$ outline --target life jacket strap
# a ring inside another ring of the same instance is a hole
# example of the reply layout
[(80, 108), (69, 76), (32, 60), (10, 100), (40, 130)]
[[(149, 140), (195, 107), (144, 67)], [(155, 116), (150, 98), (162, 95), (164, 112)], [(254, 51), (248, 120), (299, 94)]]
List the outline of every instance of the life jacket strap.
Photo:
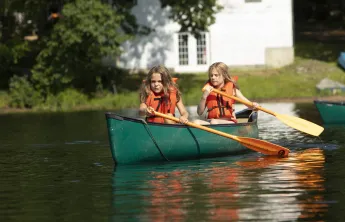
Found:
[(158, 98), (154, 98), (154, 101), (158, 101), (157, 100), (159, 101), (157, 106), (155, 110), (156, 111), (158, 111), (162, 102), (162, 97)]

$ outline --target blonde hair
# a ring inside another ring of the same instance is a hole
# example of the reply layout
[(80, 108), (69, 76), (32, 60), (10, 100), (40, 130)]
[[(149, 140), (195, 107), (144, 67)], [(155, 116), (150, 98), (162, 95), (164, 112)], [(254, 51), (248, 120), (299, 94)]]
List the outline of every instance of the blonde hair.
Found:
[(169, 99), (169, 93), (173, 90), (177, 91), (176, 92), (176, 98), (178, 103), (179, 99), (180, 101), (181, 93), (178, 88), (178, 85), (173, 81), (169, 71), (166, 67), (162, 65), (158, 65), (151, 68), (148, 73), (145, 80), (143, 82), (141, 86), (140, 93), (140, 101), (141, 103), (145, 103), (148, 96), (150, 95), (151, 91), (151, 83), (152, 75), (156, 73), (160, 74), (162, 80), (164, 97)]
[(209, 79), (208, 81), (210, 82), (210, 76), (213, 70), (215, 70), (220, 74), (223, 76), (225, 84), (226, 83), (230, 82), (234, 83), (235, 88), (239, 89), (239, 88), (235, 80), (231, 77), (229, 73), (229, 69), (227, 65), (225, 63), (221, 62), (215, 62), (209, 67), (208, 71)]

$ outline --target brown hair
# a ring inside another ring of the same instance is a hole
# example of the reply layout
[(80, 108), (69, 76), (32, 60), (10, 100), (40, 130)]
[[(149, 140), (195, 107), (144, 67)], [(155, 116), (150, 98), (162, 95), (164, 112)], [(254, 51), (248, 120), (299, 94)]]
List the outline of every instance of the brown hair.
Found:
[(169, 98), (169, 93), (173, 90), (177, 91), (176, 92), (176, 98), (178, 103), (179, 99), (180, 101), (181, 93), (178, 88), (178, 85), (173, 81), (169, 71), (165, 66), (159, 65), (151, 68), (148, 73), (145, 80), (143, 82), (141, 86), (140, 93), (140, 101), (141, 103), (145, 103), (148, 96), (150, 95), (151, 91), (151, 85), (150, 87), (152, 75), (158, 72), (161, 76), (163, 87), (164, 98)]
[[(239, 88), (235, 80), (231, 77), (229, 73), (229, 69), (227, 65), (225, 63), (221, 62), (215, 62), (209, 67), (208, 72), (209, 77), (211, 74), (211, 73), (214, 69), (220, 74), (223, 76), (224, 80), (225, 83), (232, 82), (234, 84), (235, 88), (239, 89)], [(209, 81), (210, 83), (210, 76), (208, 82)]]

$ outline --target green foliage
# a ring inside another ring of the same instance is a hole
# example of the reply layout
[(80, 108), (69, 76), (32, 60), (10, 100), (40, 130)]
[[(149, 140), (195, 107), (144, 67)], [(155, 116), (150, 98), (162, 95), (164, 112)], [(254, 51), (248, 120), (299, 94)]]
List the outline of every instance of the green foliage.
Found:
[(28, 44), (25, 42), (21, 42), (16, 39), (14, 39), (9, 41), (5, 44), (0, 43), (0, 88), (5, 89), (7, 88), (9, 80), (15, 72), (19, 69), (18, 64), (19, 61), (29, 50)]
[(7, 107), (10, 101), (10, 97), (7, 92), (3, 91), (0, 91), (0, 109), (3, 108)]
[(214, 24), (215, 20), (215, 14), (223, 8), (221, 5), (217, 4), (217, 0), (185, 0), (181, 1), (171, 0), (160, 0), (163, 8), (170, 6), (171, 10), (170, 18), (179, 23), (181, 27), (180, 32), (191, 32), (192, 34), (197, 36), (200, 32), (207, 31), (210, 25)]
[[(102, 65), (102, 58), (106, 57), (115, 58), (121, 54), (120, 45), (125, 41), (136, 35), (147, 34), (151, 31), (148, 27), (138, 24), (131, 10), (135, 5), (132, 1), (120, 0), (107, 1), (91, 0), (63, 0), (63, 10), (60, 12), (62, 16), (55, 20), (47, 19), (47, 11), (54, 3), (43, 0), (33, 0), (13, 1), (5, 0), (0, 3), (0, 11), (4, 18), (0, 22), (0, 78), (1, 86), (5, 88), (10, 77), (17, 73), (10, 82), (11, 107), (35, 107), (41, 109), (68, 109), (68, 107), (81, 106), (85, 98), (77, 97), (84, 94), (93, 95), (106, 95), (100, 102), (114, 100), (111, 104), (117, 107), (122, 104), (131, 106), (137, 99), (137, 95), (125, 102), (121, 101), (125, 93), (135, 90), (142, 80), (142, 76), (134, 79), (128, 77), (126, 72), (117, 68), (107, 68)], [(182, 2), (161, 0), (162, 8), (171, 7), (171, 18), (181, 24), (181, 31), (191, 30), (193, 34), (207, 30), (208, 26), (214, 23), (214, 13), (220, 9), (215, 0), (191, 1)], [(25, 35), (31, 34), (34, 30), (39, 36), (39, 40), (34, 42), (27, 42), (23, 40)], [(25, 72), (34, 65), (30, 77), (21, 77), (24, 71), (20, 67), (25, 67)], [(120, 92), (119, 96), (108, 95), (108, 91)], [(14, 13), (22, 13), (22, 20), (17, 20)], [(77, 91), (71, 92), (69, 88), (73, 88)], [(37, 56), (36, 61), (32, 59)], [(80, 104), (75, 101), (80, 100)]]
[(13, 55), (10, 48), (5, 45), (0, 43), (0, 86), (2, 89), (6, 87), (8, 83), (7, 82), (11, 75), (11, 67), (13, 64)]
[(101, 0), (105, 3), (107, 3), (111, 5), (117, 12), (117, 14), (121, 14), (125, 19), (121, 20), (120, 25), (121, 25), (121, 29), (126, 33), (130, 35), (145, 35), (149, 34), (152, 30), (148, 27), (147, 26), (138, 24), (135, 15), (132, 14), (131, 9), (136, 5), (136, 1), (120, 0), (114, 0), (110, 1), (106, 0)]
[(339, 21), (344, 22), (344, 17), (343, 17), (345, 13), (344, 0), (322, 0), (324, 1), (316, 0), (309, 0), (307, 1), (294, 1), (294, 20), (300, 22), (326, 21), (332, 21), (333, 24), (335, 21)]
[(32, 85), (25, 76), (21, 77), (17, 76), (13, 76), (10, 81), (10, 94), (11, 98), (10, 105), (11, 107), (20, 108), (32, 108), (37, 105), (41, 103), (42, 103), (42, 98), (40, 94), (35, 90), (34, 89)]
[[(102, 64), (102, 57), (115, 58), (121, 54), (120, 45), (125, 41), (136, 35), (148, 34), (151, 30), (146, 26), (138, 24), (131, 10), (135, 5), (134, 1), (120, 0), (109, 1), (105, 0), (69, 0), (49, 2), (42, 0), (29, 0), (15, 1), (5, 0), (0, 2), (0, 12), (2, 16), (0, 23), (0, 87), (5, 89), (8, 85), (8, 81), (15, 73), (20, 76), (31, 71), (30, 79), (28, 79), (37, 93), (44, 96), (47, 102), (50, 95), (56, 95), (68, 88), (74, 88), (80, 90), (89, 95), (98, 94), (108, 89), (126, 91), (120, 84), (126, 74), (118, 70), (107, 71)], [(161, 0), (162, 8), (170, 7), (171, 17), (181, 25), (181, 31), (189, 30), (196, 35), (201, 31), (205, 31), (209, 25), (213, 24), (215, 20), (214, 15), (221, 7), (216, 4), (216, 0), (190, 1), (173, 1)], [(59, 12), (61, 16), (56, 19), (48, 18), (51, 6), (62, 3), (58, 7), (63, 9)], [(24, 41), (24, 36), (32, 35), (35, 31), (39, 38), (37, 41), (29, 42)]]
[(340, 54), (344, 49), (344, 47), (342, 47), (343, 43), (332, 42), (326, 43), (328, 42), (312, 41), (302, 41), (295, 45), (295, 54), (300, 57), (311, 59), (315, 59), (328, 62), (334, 62), (336, 61)]
[(78, 106), (87, 104), (88, 100), (87, 96), (74, 89), (67, 89), (64, 91), (59, 93), (56, 97), (57, 104), (58, 108), (62, 110), (66, 110), (74, 108)]
[(67, 111), (77, 109), (80, 107), (88, 104), (88, 97), (84, 94), (74, 89), (69, 88), (71, 89), (66, 89), (56, 95), (51, 94), (47, 95), (45, 102), (40, 104), (34, 108), (37, 110), (41, 110), (58, 111)]
[(119, 45), (130, 37), (120, 31), (120, 22), (124, 19), (121, 14), (117, 14), (115, 10), (97, 0), (91, 0), (87, 1), (77, 0), (74, 3), (66, 4), (62, 12), (63, 16), (54, 27), (50, 38), (46, 41), (46, 45), (37, 58), (37, 64), (34, 68), (33, 73), (33, 79), (37, 88), (49, 94), (50, 93), (56, 94), (64, 89), (72, 86), (76, 83), (83, 85), (97, 84), (96, 77), (101, 75), (98, 71), (102, 65), (101, 61), (103, 57), (108, 56), (114, 57), (120, 55), (121, 51)]
[(94, 108), (103, 109), (119, 109), (130, 108), (134, 108), (139, 106), (139, 96), (138, 92), (131, 92), (129, 93), (120, 93), (116, 95), (110, 94), (105, 95), (101, 98), (96, 98), (91, 100), (89, 105)]

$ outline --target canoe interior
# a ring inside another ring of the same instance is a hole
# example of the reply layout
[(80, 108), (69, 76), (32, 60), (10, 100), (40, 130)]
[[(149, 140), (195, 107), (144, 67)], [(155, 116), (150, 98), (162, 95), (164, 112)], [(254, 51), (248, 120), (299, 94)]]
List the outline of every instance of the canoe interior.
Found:
[[(206, 158), (236, 154), (247, 151), (250, 150), (239, 143), (233, 140), (195, 128), (180, 124), (169, 124), (147, 123), (142, 118), (134, 118), (122, 116), (112, 113), (106, 113), (107, 122), (110, 146), (113, 158), (116, 164), (126, 164), (146, 162), (169, 161), (178, 161), (182, 160)], [(208, 126), (214, 129), (230, 134), (240, 136), (258, 138), (257, 113), (247, 109), (236, 114), (237, 118), (243, 123), (235, 124), (222, 124)]]

